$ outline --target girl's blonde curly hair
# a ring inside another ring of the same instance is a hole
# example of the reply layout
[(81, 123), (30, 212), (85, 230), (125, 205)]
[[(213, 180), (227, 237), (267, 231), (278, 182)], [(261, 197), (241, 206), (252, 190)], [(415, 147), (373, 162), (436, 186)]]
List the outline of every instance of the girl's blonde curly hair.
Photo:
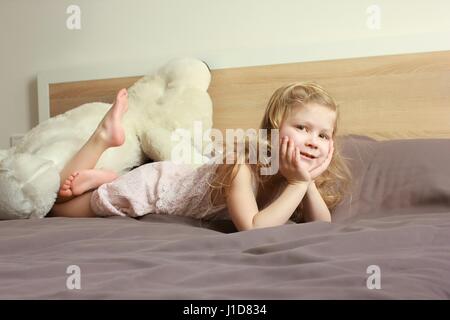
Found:
[[(351, 173), (340, 151), (341, 147), (338, 140), (336, 140), (340, 116), (338, 104), (321, 86), (312, 82), (296, 82), (278, 88), (270, 98), (260, 125), (260, 129), (267, 129), (267, 139), (263, 141), (258, 140), (256, 145), (260, 146), (263, 142), (271, 155), (271, 129), (280, 129), (282, 121), (292, 112), (293, 107), (302, 106), (309, 104), (317, 104), (328, 108), (336, 113), (336, 119), (334, 126), (332, 138), (334, 142), (334, 151), (332, 159), (326, 171), (315, 179), (316, 186), (327, 206), (331, 210), (336, 207), (351, 190)], [(260, 197), (268, 182), (275, 183), (281, 183), (284, 178), (279, 172), (274, 175), (260, 175), (260, 169), (269, 165), (266, 161), (258, 161), (255, 165), (249, 162), (250, 147), (252, 144), (247, 137), (243, 154), (239, 152), (235, 158), (241, 160), (227, 165), (225, 161), (217, 169), (210, 188), (209, 197), (211, 205), (223, 204), (228, 194), (229, 188), (238, 171), (240, 164), (245, 163), (250, 168), (257, 185), (258, 193), (257, 200), (258, 204), (265, 202)], [(302, 201), (293, 217), (296, 222), (302, 222)], [(238, 150), (236, 142), (232, 150)]]

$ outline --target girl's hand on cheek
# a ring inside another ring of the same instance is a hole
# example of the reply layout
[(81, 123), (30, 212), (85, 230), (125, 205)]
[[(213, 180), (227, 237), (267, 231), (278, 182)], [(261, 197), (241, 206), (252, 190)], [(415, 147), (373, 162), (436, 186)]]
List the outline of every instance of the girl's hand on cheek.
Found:
[(325, 172), (329, 165), (332, 159), (334, 151), (334, 142), (332, 139), (330, 142), (330, 147), (329, 152), (326, 159), (317, 167), (310, 171), (311, 179), (314, 180), (324, 172)]
[(311, 179), (310, 173), (308, 171), (300, 161), (300, 149), (294, 145), (294, 142), (287, 137), (284, 137), (281, 142), (280, 153), (280, 171), (282, 175), (286, 178), (289, 184), (305, 183), (309, 183)]

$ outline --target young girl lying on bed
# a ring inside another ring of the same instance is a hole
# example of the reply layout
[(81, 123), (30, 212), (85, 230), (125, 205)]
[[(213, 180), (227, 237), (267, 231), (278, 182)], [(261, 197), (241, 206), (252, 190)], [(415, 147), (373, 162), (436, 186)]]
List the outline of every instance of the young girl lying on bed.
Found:
[(268, 164), (262, 161), (252, 164), (247, 160), (248, 150), (247, 143), (244, 155), (237, 154), (236, 161), (230, 164), (213, 161), (194, 169), (190, 165), (166, 161), (145, 164), (119, 177), (112, 171), (93, 169), (103, 152), (108, 148), (122, 145), (126, 138), (121, 124), (121, 120), (128, 107), (126, 89), (120, 90), (113, 105), (91, 137), (60, 173), (61, 185), (56, 202), (48, 216), (80, 217), (119, 216), (139, 217), (149, 213), (183, 215), (204, 219), (218, 218), (222, 214), (229, 214), (238, 231), (282, 225), (291, 219), (297, 222), (322, 221), (331, 221), (330, 210), (340, 202), (349, 189), (350, 173), (343, 159), (334, 145), (339, 115), (337, 103), (321, 87), (313, 83), (294, 83), (277, 89), (269, 101), (260, 128), (267, 129), (268, 137), (264, 142), (270, 151), (271, 129), (278, 129), (280, 141), (272, 155), (279, 156), (279, 170), (273, 175), (262, 175), (260, 169)]

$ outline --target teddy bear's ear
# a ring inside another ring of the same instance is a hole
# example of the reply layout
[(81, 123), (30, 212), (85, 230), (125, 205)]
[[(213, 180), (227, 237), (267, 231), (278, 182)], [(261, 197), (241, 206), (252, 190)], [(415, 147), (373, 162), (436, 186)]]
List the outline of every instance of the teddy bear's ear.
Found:
[(157, 72), (166, 82), (168, 88), (182, 87), (189, 88), (196, 88), (207, 92), (211, 79), (211, 75), (209, 67), (204, 61), (193, 58), (178, 58), (170, 61)]

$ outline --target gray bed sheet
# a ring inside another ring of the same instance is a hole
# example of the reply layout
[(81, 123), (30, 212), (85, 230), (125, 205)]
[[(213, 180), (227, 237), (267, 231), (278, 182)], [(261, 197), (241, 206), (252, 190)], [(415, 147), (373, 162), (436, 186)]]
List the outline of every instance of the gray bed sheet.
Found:
[[(237, 232), (230, 220), (206, 221), (184, 217), (149, 214), (139, 219), (121, 217), (101, 218), (52, 218), (25, 220), (0, 221), (0, 298), (9, 299), (288, 299), (450, 299), (450, 165), (450, 139), (399, 140), (379, 142), (364, 136), (350, 136), (340, 141), (342, 153), (348, 160), (354, 180), (351, 193), (332, 213), (333, 222), (290, 223), (276, 227)], [(80, 281), (77, 289), (76, 275)]]
[[(285, 299), (450, 299), (450, 212), (430, 213), (425, 214), (401, 215), (341, 223), (314, 222), (299, 224), (290, 223), (281, 226), (235, 233), (230, 220), (207, 222), (184, 217), (148, 215), (138, 220), (124, 217), (102, 218), (49, 218), (38, 220), (0, 221), (0, 298), (7, 299)], [(75, 273), (66, 273), (71, 265), (79, 266), (80, 290), (67, 285), (68, 279)], [(374, 275), (367, 268), (374, 265), (378, 266), (380, 288), (368, 289), (368, 278)]]

